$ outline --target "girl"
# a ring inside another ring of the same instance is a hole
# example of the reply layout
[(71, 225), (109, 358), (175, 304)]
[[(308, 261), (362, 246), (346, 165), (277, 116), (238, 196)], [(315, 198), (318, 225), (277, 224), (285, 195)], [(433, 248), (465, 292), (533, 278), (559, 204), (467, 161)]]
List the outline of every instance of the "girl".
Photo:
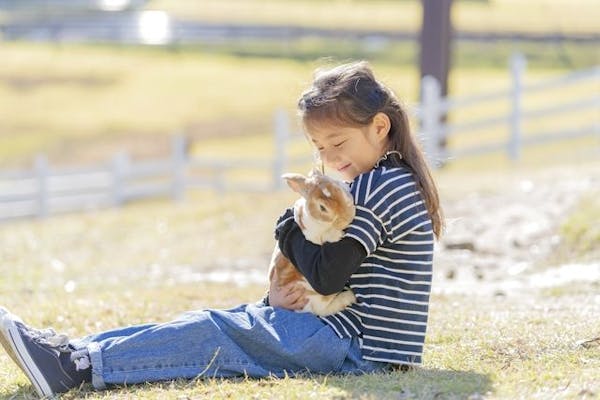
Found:
[(321, 318), (311, 314), (293, 312), (304, 306), (306, 299), (300, 288), (271, 286), (267, 299), (257, 304), (246, 304), (230, 310), (209, 310), (186, 313), (170, 323), (125, 327), (73, 341), (50, 330), (36, 330), (0, 307), (0, 340), (9, 354), (22, 369), (42, 396), (66, 391), (90, 380), (97, 390), (112, 384), (128, 384), (181, 378), (246, 376), (253, 377), (280, 376), (307, 371), (314, 373), (364, 373), (386, 370), (393, 366), (420, 365), (427, 324), (434, 236), (439, 238), (443, 221), (436, 188), (419, 147), (410, 131), (406, 113), (392, 92), (376, 80), (365, 61), (316, 72), (312, 86), (301, 95), (298, 105), (306, 135), (318, 151), (323, 164), (349, 182), (357, 209), (356, 217), (340, 241), (319, 246), (306, 241), (290, 209), (278, 220), (275, 235), (282, 251), (306, 277), (315, 290), (323, 294), (333, 294), (348, 285), (358, 300), (340, 313)]

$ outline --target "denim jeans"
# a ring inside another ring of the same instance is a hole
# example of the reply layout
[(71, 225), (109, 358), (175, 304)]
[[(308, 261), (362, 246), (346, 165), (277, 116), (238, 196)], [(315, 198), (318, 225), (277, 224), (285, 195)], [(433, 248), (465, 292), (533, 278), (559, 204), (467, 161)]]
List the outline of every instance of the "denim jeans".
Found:
[(362, 359), (358, 338), (339, 338), (329, 326), (311, 313), (297, 313), (283, 309), (251, 304), (247, 304), (228, 310), (208, 310), (189, 312), (168, 323), (134, 326), (108, 331), (71, 342), (77, 349), (88, 349), (92, 366), (92, 382), (95, 388), (102, 389), (111, 384), (131, 384), (182, 378), (189, 379), (201, 377), (233, 377), (238, 376), (259, 377), (292, 375), (300, 372), (353, 374), (373, 372), (387, 368), (388, 364)]

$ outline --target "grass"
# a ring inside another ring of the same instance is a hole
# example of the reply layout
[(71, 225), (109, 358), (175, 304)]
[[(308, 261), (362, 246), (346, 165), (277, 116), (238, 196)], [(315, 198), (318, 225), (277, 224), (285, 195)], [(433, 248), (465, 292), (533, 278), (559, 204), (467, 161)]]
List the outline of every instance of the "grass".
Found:
[[(119, 326), (154, 321), (166, 321), (187, 310), (206, 308), (225, 308), (260, 298), (265, 291), (267, 266), (273, 244), (271, 233), (273, 222), (283, 208), (293, 200), (294, 194), (285, 191), (273, 194), (215, 194), (211, 192), (193, 192), (181, 203), (157, 201), (137, 203), (120, 208), (0, 225), (0, 302), (35, 326), (52, 326), (75, 337)], [(599, 335), (594, 316), (600, 311), (597, 283), (587, 282), (504, 296), (459, 294), (433, 294), (424, 367), (407, 373), (374, 374), (362, 377), (319, 376), (301, 376), (294, 378), (178, 381), (125, 387), (105, 392), (94, 392), (88, 385), (64, 395), (62, 399), (195, 399), (199, 398), (282, 399), (511, 399), (593, 399), (600, 391), (597, 373), (600, 367), (600, 347), (578, 347), (575, 342)], [(489, 190), (501, 191), (504, 183), (513, 179), (515, 171), (466, 174), (459, 171), (439, 171), (438, 178), (445, 199), (458, 199), (470, 191)], [(595, 230), (597, 215), (594, 194), (566, 219), (562, 234), (566, 241), (575, 241)], [(0, 399), (33, 398), (28, 382), (4, 353), (0, 353)], [(207, 279), (204, 274), (222, 272), (228, 268), (239, 274), (234, 284)], [(591, 247), (598, 248), (597, 236), (592, 236)]]
[[(410, 107), (418, 98), (415, 46), (403, 44), (334, 43), (306, 40), (288, 45), (250, 42), (214, 47), (152, 49), (125, 47), (4, 43), (0, 48), (0, 165), (28, 164), (36, 152), (48, 152), (53, 163), (74, 163), (104, 160), (123, 147), (139, 157), (166, 153), (168, 133), (184, 130), (195, 139), (194, 155), (269, 157), (273, 110), (279, 106), (292, 112), (295, 100), (326, 53), (339, 61), (362, 57), (371, 60), (378, 74)], [(268, 261), (273, 246), (272, 223), (294, 196), (289, 193), (254, 194), (194, 192), (181, 203), (146, 201), (119, 208), (0, 225), (0, 303), (38, 327), (50, 325), (75, 337), (118, 326), (153, 321), (165, 321), (188, 309), (229, 307), (258, 299), (264, 292)], [(376, 374), (363, 377), (307, 376), (284, 379), (179, 381), (121, 388), (107, 392), (93, 392), (88, 386), (61, 397), (65, 399), (178, 399), (214, 398), (337, 399), (585, 399), (599, 396), (600, 349), (577, 346), (576, 341), (600, 335), (593, 316), (599, 314), (598, 284), (590, 281), (500, 297), (491, 295), (433, 295), (424, 367), (407, 373)], [(169, 9), (180, 16), (233, 22), (288, 23), (292, 20), (308, 25), (374, 29), (364, 21), (377, 21), (380, 29), (415, 28), (419, 19), (417, 2), (393, 2), (339, 1), (328, 3), (312, 1), (204, 1), (201, 8), (191, 2), (155, 0), (148, 7)], [(456, 200), (473, 190), (499, 191), (505, 180), (552, 165), (558, 168), (581, 168), (583, 174), (598, 154), (598, 139), (591, 137), (527, 149), (521, 162), (510, 164), (502, 153), (453, 162), (437, 173), (444, 198)], [(492, 2), (456, 2), (454, 18), (463, 29), (595, 32), (599, 8), (590, 0), (566, 4), (559, 1), (520, 2), (501, 0)], [(508, 87), (507, 57), (513, 47), (461, 47), (456, 50), (458, 67), (451, 72), (451, 94), (467, 94)], [(566, 260), (594, 261), (599, 247), (597, 194), (593, 191), (565, 221), (560, 232), (564, 242), (547, 265)], [(523, 46), (530, 58), (543, 53), (542, 59), (531, 61), (526, 80), (532, 81), (559, 74), (575, 66), (598, 64), (597, 53), (581, 47), (539, 49)], [(29, 383), (4, 353), (0, 352), (0, 399), (33, 398)], [(504, 104), (488, 104), (451, 116), (458, 122), (507, 110)], [(560, 116), (526, 128), (534, 130), (576, 124), (591, 116), (585, 112), (568, 117)], [(576, 87), (553, 94), (564, 99), (589, 91), (589, 87)], [(480, 134), (459, 136), (452, 145), (467, 146)], [(236, 285), (221, 281), (225, 270), (236, 272)], [(547, 104), (548, 97), (526, 99), (532, 108)], [(501, 127), (483, 139), (493, 141), (505, 135)], [(293, 154), (307, 152), (302, 144), (294, 144)]]
[(577, 208), (569, 218), (564, 221), (561, 227), (561, 235), (563, 239), (562, 249), (565, 253), (565, 257), (575, 258), (585, 256), (591, 259), (600, 257), (600, 206), (597, 201), (599, 193), (593, 192), (581, 200)]
[[(170, 48), (176, 51), (188, 51), (205, 53), (234, 55), (243, 58), (291, 59), (303, 62), (310, 62), (325, 56), (341, 60), (354, 59), (367, 59), (381, 63), (400, 65), (417, 65), (419, 61), (419, 50), (418, 43), (411, 41), (398, 41), (368, 38), (364, 39), (305, 37), (296, 39), (256, 39), (246, 38), (238, 40), (220, 41), (190, 45), (173, 44)], [(473, 70), (506, 68), (507, 60), (514, 52), (520, 52), (528, 58), (530, 66), (537, 68), (568, 69), (582, 69), (596, 64), (600, 60), (592, 42), (571, 42), (567, 44), (554, 41), (543, 42), (511, 41), (497, 41), (479, 42), (457, 41), (452, 44), (452, 68)]]
[[(0, 166), (29, 165), (36, 153), (49, 153), (53, 162), (105, 161), (118, 149), (126, 148), (136, 156), (145, 156), (165, 152), (167, 135), (182, 131), (193, 138), (256, 137), (270, 135), (274, 110), (279, 107), (293, 112), (296, 98), (308, 82), (315, 67), (325, 64), (361, 59), (370, 60), (378, 74), (409, 106), (418, 102), (418, 49), (415, 43), (366, 40), (335, 40), (323, 38), (304, 38), (296, 41), (242, 40), (235, 42), (153, 48), (101, 45), (41, 44), (5, 42), (0, 49)], [(193, 1), (153, 0), (145, 8), (166, 9), (178, 17), (225, 23), (295, 24), (360, 29), (418, 29), (421, 9), (418, 1), (348, 1), (320, 2), (311, 0), (265, 1), (260, 0), (204, 1), (201, 8)], [(454, 95), (466, 95), (509, 86), (507, 59), (516, 50), (528, 57), (527, 81), (599, 64), (598, 52), (592, 44), (562, 43), (473, 43), (457, 42), (454, 47), (449, 92)], [(566, 4), (560, 0), (523, 1), (457, 1), (452, 9), (456, 29), (546, 32), (595, 33), (598, 10), (593, 0), (579, 0)], [(506, 104), (493, 104), (483, 109), (470, 109), (452, 116), (452, 120), (462, 121), (464, 115), (475, 117), (506, 111)], [(560, 124), (570, 126), (582, 120), (582, 115), (545, 121), (552, 129)], [(590, 90), (590, 86), (543, 96), (541, 102), (546, 103), (549, 96), (564, 99), (574, 93)], [(505, 129), (488, 129), (489, 139), (495, 140)], [(472, 141), (458, 138), (457, 146)], [(484, 137), (482, 133), (470, 137)]]
[[(217, 0), (204, 0), (201, 8), (194, 1), (163, 0), (153, 0), (145, 7), (151, 9), (164, 9), (181, 18), (194, 19), (218, 23), (226, 22), (231, 23), (282, 25), (294, 25), (331, 28), (343, 28), (373, 30), (419, 30), (421, 19), (421, 4), (417, 1), (405, 1), (383, 0), (372, 1), (360, 0), (340, 0), (325, 2), (310, 0), (289, 0), (285, 1), (269, 0), (236, 0), (224, 2)], [(468, 31), (478, 31), (575, 32), (597, 32), (598, 8), (593, 0), (579, 0), (566, 3), (560, 0), (539, 0), (524, 2), (516, 0), (497, 0), (493, 1), (456, 1), (453, 8), (452, 18), (455, 26)]]
[[(308, 82), (315, 67), (326, 63), (316, 61), (206, 54), (192, 49), (177, 51), (142, 48), (118, 48), (101, 46), (53, 45), (6, 43), (0, 49), (0, 133), (0, 164), (5, 166), (29, 164), (36, 153), (48, 153), (53, 163), (80, 163), (84, 161), (103, 161), (112, 156), (117, 149), (128, 149), (135, 157), (162, 154), (168, 145), (168, 135), (181, 131), (195, 139), (232, 137), (229, 151), (245, 138), (265, 137), (270, 141), (274, 109), (281, 108), (293, 113), (296, 98)], [(456, 95), (465, 95), (509, 87), (509, 75), (504, 65), (500, 68), (458, 68), (452, 71), (450, 92)], [(418, 101), (417, 72), (413, 66), (375, 59), (372, 63), (379, 76), (410, 106)], [(577, 125), (594, 117), (593, 112), (581, 112), (549, 119), (525, 129)], [(505, 103), (492, 103), (453, 114), (452, 119), (458, 121), (491, 115), (507, 110)], [(533, 82), (565, 71), (551, 68), (529, 67), (525, 82)], [(590, 86), (577, 85), (554, 94), (564, 102), (575, 95), (589, 93)], [(505, 126), (486, 133), (493, 139), (507, 134)], [(533, 105), (547, 104), (547, 95), (530, 100)], [(473, 138), (484, 139), (485, 135), (480, 133), (457, 140), (467, 143)]]
[[(103, 142), (122, 136), (163, 137), (178, 130), (185, 129), (191, 134), (200, 130), (202, 135), (239, 134), (248, 128), (263, 131), (270, 128), (270, 114), (277, 107), (290, 101), (297, 91), (296, 80), (301, 73), (298, 65), (289, 61), (269, 62), (262, 60), (249, 60), (237, 62), (231, 57), (212, 57), (195, 54), (172, 54), (140, 49), (135, 50), (98, 48), (79, 46), (60, 47), (15, 43), (2, 46), (1, 52), (4, 62), (0, 70), (3, 83), (0, 87), (0, 115), (5, 134), (0, 135), (2, 158), (16, 157), (41, 151), (59, 150), (63, 153), (68, 153), (83, 142)], [(280, 87), (279, 91), (269, 96), (254, 96), (265, 87)], [(279, 68), (278, 74), (264, 74), (263, 71), (273, 67)], [(230, 123), (233, 114), (239, 122)], [(29, 82), (27, 88), (18, 82)], [(261, 79), (248, 79), (259, 75)]]

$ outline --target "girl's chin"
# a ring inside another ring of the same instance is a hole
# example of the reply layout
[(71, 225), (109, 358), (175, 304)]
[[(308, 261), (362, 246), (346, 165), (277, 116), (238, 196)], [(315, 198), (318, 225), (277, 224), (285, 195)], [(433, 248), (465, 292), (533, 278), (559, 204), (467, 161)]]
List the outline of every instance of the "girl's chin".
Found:
[(347, 171), (343, 172), (338, 171), (340, 170), (334, 169), (326, 169), (326, 174), (332, 178), (344, 181), (353, 181), (354, 177), (347, 173)]
[(350, 172), (346, 172), (348, 173), (341, 173), (340, 175), (344, 181), (350, 182), (354, 180), (358, 175)]

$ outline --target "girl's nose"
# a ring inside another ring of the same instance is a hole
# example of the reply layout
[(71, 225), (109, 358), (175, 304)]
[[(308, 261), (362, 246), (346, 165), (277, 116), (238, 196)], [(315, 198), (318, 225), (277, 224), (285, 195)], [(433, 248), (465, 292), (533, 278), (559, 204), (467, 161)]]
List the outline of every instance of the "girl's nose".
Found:
[(326, 164), (330, 164), (334, 163), (337, 159), (337, 152), (333, 149), (328, 149), (324, 151), (321, 153), (322, 161)]

